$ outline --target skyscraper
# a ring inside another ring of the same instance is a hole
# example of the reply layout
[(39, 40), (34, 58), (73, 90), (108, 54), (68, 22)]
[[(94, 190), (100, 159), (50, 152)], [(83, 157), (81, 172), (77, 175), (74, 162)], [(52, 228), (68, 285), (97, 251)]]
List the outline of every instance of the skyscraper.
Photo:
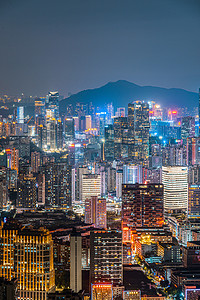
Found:
[(184, 140), (188, 139), (186, 138), (191, 138), (195, 136), (195, 118), (190, 116), (187, 116), (182, 118), (181, 131), (181, 138)]
[(150, 126), (149, 121), (149, 107), (148, 103), (143, 102), (139, 101), (136, 101), (136, 102), (128, 104), (128, 128), (129, 134), (128, 132), (129, 149), (128, 156), (136, 162), (140, 164), (147, 165), (147, 163), (149, 155), (149, 130)]
[(47, 293), (53, 290), (55, 286), (55, 278), (53, 262), (53, 244), (52, 237), (48, 230), (41, 228), (37, 230), (33, 230), (32, 228), (24, 228), (14, 222), (9, 222), (0, 227), (0, 250), (2, 254), (0, 264), (0, 276), (10, 280), (13, 278), (17, 278), (19, 292), (18, 297), (20, 299), (30, 299), (47, 300)]
[(200, 218), (200, 185), (196, 184), (192, 184), (194, 185), (189, 185), (188, 192), (188, 217), (191, 218)]
[(162, 227), (164, 219), (163, 218), (163, 184), (124, 184), (122, 187), (122, 229), (127, 228), (132, 229), (138, 227)]
[(78, 232), (73, 232), (70, 236), (70, 289), (77, 293), (78, 292), (81, 290), (82, 290), (82, 239), (81, 234), (77, 233)]
[(109, 231), (103, 230), (95, 230), (90, 233), (90, 248), (91, 254), (90, 269), (90, 277), (91, 283), (110, 283), (118, 285), (122, 284), (123, 280), (122, 249), (122, 234), (120, 231), (110, 230)]
[(168, 167), (162, 167), (162, 183), (164, 187), (164, 208), (165, 212), (178, 211), (182, 210), (186, 211), (188, 206), (188, 167), (170, 166)]
[(126, 157), (128, 156), (128, 130), (127, 117), (116, 117), (118, 118), (114, 118), (114, 159)]
[(106, 205), (106, 199), (102, 198), (98, 198), (97, 196), (91, 196), (90, 198), (86, 198), (85, 203), (85, 222), (88, 223), (92, 223), (97, 228), (106, 229), (107, 225)]
[(49, 93), (46, 98), (46, 114), (48, 118), (55, 118), (56, 120), (59, 119), (59, 94), (56, 90), (56, 92), (49, 92)]
[(17, 186), (18, 187), (17, 198), (17, 204), (16, 202), (17, 207), (24, 208), (32, 208), (36, 207), (37, 196), (36, 187), (36, 177), (32, 177), (34, 176), (31, 174), (26, 175), (22, 174), (20, 174)]
[(83, 174), (82, 177), (81, 195), (81, 199), (84, 204), (86, 199), (91, 197), (92, 196), (100, 196), (101, 194), (101, 177), (100, 175), (92, 174)]

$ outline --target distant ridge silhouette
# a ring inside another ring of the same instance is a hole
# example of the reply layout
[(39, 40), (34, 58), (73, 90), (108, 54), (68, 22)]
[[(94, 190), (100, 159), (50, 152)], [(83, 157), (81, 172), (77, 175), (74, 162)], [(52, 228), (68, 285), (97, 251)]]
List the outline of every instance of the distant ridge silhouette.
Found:
[(66, 106), (70, 103), (74, 104), (78, 102), (86, 103), (91, 102), (96, 106), (102, 106), (106, 103), (112, 102), (115, 107), (121, 107), (119, 106), (127, 107), (128, 103), (137, 100), (155, 101), (160, 104), (164, 107), (169, 107), (173, 108), (178, 107), (186, 107), (190, 110), (198, 106), (198, 93), (196, 93), (177, 88), (170, 88), (170, 89), (158, 87), (150, 86), (140, 86), (130, 82), (124, 80), (120, 80), (115, 82), (110, 82), (101, 87), (92, 89), (84, 90), (60, 101), (60, 110), (63, 114), (66, 110)]

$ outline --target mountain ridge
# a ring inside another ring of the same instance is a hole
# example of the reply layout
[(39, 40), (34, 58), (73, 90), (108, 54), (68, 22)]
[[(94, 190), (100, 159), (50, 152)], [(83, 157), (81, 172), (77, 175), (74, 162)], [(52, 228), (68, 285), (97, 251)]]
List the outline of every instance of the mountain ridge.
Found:
[(115, 108), (120, 106), (127, 107), (128, 103), (138, 100), (153, 101), (157, 102), (163, 106), (175, 108), (176, 107), (186, 107), (191, 111), (194, 107), (198, 107), (198, 93), (193, 92), (189, 91), (179, 88), (166, 88), (151, 86), (141, 86), (131, 82), (124, 80), (120, 80), (113, 82), (109, 82), (102, 86), (101, 87), (83, 90), (64, 99), (60, 101), (60, 112), (65, 113), (67, 104), (74, 104), (78, 102), (85, 103), (92, 102), (94, 106), (101, 106), (107, 103), (111, 103), (112, 102)]

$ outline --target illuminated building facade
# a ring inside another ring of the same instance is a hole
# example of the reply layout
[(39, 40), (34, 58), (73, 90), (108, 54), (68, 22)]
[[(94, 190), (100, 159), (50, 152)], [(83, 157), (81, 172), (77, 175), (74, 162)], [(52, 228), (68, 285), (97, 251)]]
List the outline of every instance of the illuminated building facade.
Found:
[(70, 288), (75, 292), (79, 292), (81, 289), (82, 291), (82, 238), (80, 234), (76, 232), (73, 232), (70, 236)]
[(91, 197), (92, 196), (100, 196), (101, 194), (101, 177), (100, 175), (92, 174), (83, 174), (82, 176), (81, 195), (81, 199), (84, 204), (86, 199)]
[(0, 245), (1, 249), (0, 268), (0, 276), (10, 280), (17, 277), (18, 289), (18, 299), (22, 300), (25, 299), (29, 299), (46, 300), (48, 292), (54, 289), (55, 285), (55, 278), (53, 262), (53, 244), (52, 237), (48, 230), (43, 229), (33, 230), (31, 228), (25, 229), (15, 223), (9, 223), (0, 227)]
[(128, 128), (129, 134), (128, 132), (129, 142), (129, 151), (128, 156), (134, 160), (134, 161), (139, 163), (140, 165), (141, 161), (146, 166), (149, 155), (149, 130), (150, 126), (149, 119), (149, 107), (148, 103), (143, 102), (139, 101), (136, 101), (136, 102), (128, 104)]
[(34, 178), (32, 174), (25, 175), (27, 174), (20, 174), (17, 186), (18, 186), (17, 201), (16, 205), (18, 206), (16, 207), (27, 208), (32, 208), (36, 207), (37, 196), (36, 185), (36, 178), (35, 176)]
[(123, 300), (140, 300), (141, 298), (141, 291), (139, 290), (126, 290), (124, 291), (123, 292)]
[[(124, 184), (122, 187), (122, 224), (123, 234), (127, 234), (128, 229), (133, 229), (139, 227), (163, 227), (163, 184)], [(130, 237), (126, 236), (126, 240), (130, 240)]]
[(200, 185), (189, 185), (188, 192), (188, 217), (191, 218), (200, 218)]
[(188, 167), (170, 166), (168, 167), (162, 167), (162, 183), (164, 187), (164, 208), (165, 212), (179, 210), (185, 210), (186, 212), (188, 205)]
[(102, 284), (92, 284), (91, 287), (91, 300), (101, 300), (103, 299), (108, 300), (112, 300), (113, 298), (113, 293), (112, 284), (100, 283)]
[(112, 230), (95, 230), (90, 233), (90, 251), (91, 256), (90, 259), (90, 277), (91, 283), (111, 283), (115, 285), (121, 285), (123, 281), (123, 271), (122, 258), (123, 254), (122, 245), (122, 233), (118, 231)]
[(118, 118), (114, 118), (114, 157), (115, 159), (120, 158), (127, 157), (128, 155), (128, 128), (127, 117), (116, 117)]
[(91, 196), (91, 198), (86, 198), (85, 203), (85, 223), (94, 224), (95, 228), (97, 228), (106, 229), (107, 225), (106, 203), (106, 199), (104, 198), (99, 198), (96, 196)]
[(43, 229), (35, 230), (28, 229), (24, 229), (20, 231), (19, 230), (16, 239), (14, 253), (15, 251), (14, 261), (14, 265), (15, 275), (18, 280), (19, 298), (17, 299), (36, 299), (40, 300), (47, 299), (47, 293), (55, 288), (55, 278), (53, 260), (53, 242), (52, 237), (48, 230)]
[(181, 129), (181, 138), (185, 140), (188, 138), (196, 137), (195, 136), (195, 118), (190, 116), (187, 116), (182, 118)]
[(59, 119), (59, 93), (57, 92), (49, 92), (49, 93), (46, 98), (46, 115), (48, 115), (52, 118)]
[(66, 119), (65, 117), (64, 124), (64, 128), (65, 142), (69, 141), (73, 141), (74, 139), (74, 119), (69, 117), (67, 117)]

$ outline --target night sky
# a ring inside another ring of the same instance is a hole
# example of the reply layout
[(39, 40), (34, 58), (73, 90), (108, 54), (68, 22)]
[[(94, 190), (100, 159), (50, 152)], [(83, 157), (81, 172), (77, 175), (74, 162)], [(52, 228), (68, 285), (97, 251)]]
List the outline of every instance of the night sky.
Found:
[(108, 82), (123, 79), (142, 85), (150, 85), (166, 87), (178, 87), (196, 91), (200, 86), (200, 0), (70, 0), (0, 0), (0, 94), (18, 95), (23, 92), (27, 95), (44, 95), (50, 90), (59, 90), (61, 94), (67, 96), (69, 92), (74, 93), (84, 89), (98, 87)]

